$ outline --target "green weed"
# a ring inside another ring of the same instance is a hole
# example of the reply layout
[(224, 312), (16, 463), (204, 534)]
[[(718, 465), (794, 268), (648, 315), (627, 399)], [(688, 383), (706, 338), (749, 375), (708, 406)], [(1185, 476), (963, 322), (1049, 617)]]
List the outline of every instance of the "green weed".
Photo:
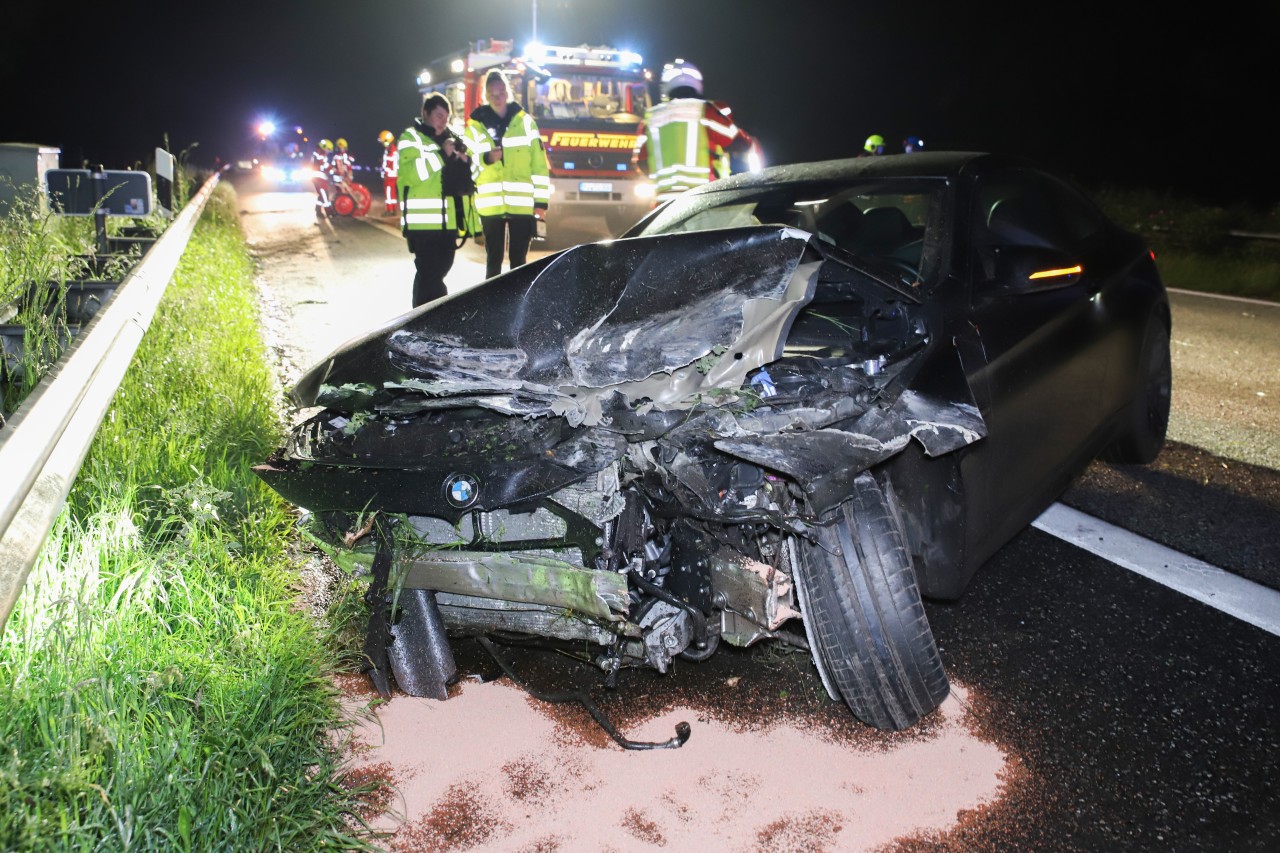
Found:
[(296, 565), (288, 547), (294, 522), (290, 509), (250, 471), (281, 434), (274, 401), (278, 394), (258, 335), (251, 265), (235, 215), (235, 196), (228, 186), (216, 192), (82, 468), (80, 476), (0, 641), (0, 848), (30, 850), (230, 850), (361, 849), (370, 836), (359, 828), (353, 794), (342, 785), (334, 736), (346, 727), (328, 677), (336, 665), (314, 622), (295, 605)]

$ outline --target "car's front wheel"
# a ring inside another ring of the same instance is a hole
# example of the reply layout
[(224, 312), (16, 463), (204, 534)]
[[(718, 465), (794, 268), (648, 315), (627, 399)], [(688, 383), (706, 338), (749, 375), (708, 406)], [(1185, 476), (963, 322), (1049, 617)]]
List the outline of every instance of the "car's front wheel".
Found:
[(813, 540), (799, 539), (797, 556), (803, 613), (817, 668), (859, 719), (877, 728), (902, 731), (936, 708), (948, 695), (949, 687), (940, 656), (925, 615), (900, 516), (890, 487), (881, 485), (869, 472), (857, 477), (851, 497), (822, 518)]
[(1164, 319), (1153, 314), (1148, 321), (1144, 336), (1143, 348), (1135, 390), (1135, 397), (1123, 413), (1122, 433), (1100, 456), (1105, 461), (1124, 464), (1148, 464), (1156, 459), (1164, 445), (1170, 413), (1172, 377), (1169, 327)]

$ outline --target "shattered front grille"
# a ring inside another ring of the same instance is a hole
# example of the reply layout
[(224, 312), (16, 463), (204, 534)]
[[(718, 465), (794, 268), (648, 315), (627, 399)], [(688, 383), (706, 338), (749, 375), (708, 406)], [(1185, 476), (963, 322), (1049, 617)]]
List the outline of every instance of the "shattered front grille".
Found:
[(456, 527), (447, 520), (428, 516), (412, 516), (411, 522), (420, 540), (426, 544), (456, 547), (482, 540), (493, 542), (512, 542), (562, 539), (569, 531), (565, 521), (543, 507), (532, 512), (520, 513), (503, 510), (463, 514)]
[(539, 508), (532, 513), (515, 513), (504, 510), (471, 513), (471, 517), (481, 538), (495, 542), (504, 542), (555, 539), (563, 538), (569, 532), (565, 521), (544, 508)]
[(457, 527), (445, 519), (427, 516), (411, 516), (410, 521), (418, 537), (425, 544), (442, 545), (457, 547), (471, 542), (474, 539), (470, 515), (463, 515)]
[(620, 490), (620, 465), (615, 463), (547, 496), (541, 505), (530, 511), (499, 510), (470, 512), (461, 516), (456, 525), (444, 519), (426, 516), (412, 516), (411, 522), (420, 542), (430, 550), (447, 549), (477, 554), (489, 551), (499, 551), (554, 559), (579, 567), (584, 567), (584, 554), (597, 552), (602, 543), (602, 532), (606, 523), (618, 517), (626, 505)]
[[(504, 511), (470, 513), (461, 517), (456, 527), (446, 520), (428, 516), (412, 516), (410, 520), (420, 542), (437, 549), (477, 555), (489, 550), (502, 550), (517, 554), (554, 559), (578, 567), (584, 567), (582, 549), (576, 545), (565, 541), (569, 531), (566, 521), (542, 507), (533, 512), (521, 513)], [(515, 547), (499, 549), (493, 547), (499, 543)], [(520, 547), (520, 543), (527, 543), (528, 547)]]

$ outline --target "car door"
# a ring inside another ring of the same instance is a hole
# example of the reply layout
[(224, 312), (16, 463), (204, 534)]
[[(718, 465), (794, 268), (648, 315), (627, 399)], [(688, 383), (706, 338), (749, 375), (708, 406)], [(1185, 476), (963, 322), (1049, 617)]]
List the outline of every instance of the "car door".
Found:
[(1102, 227), (1066, 185), (1037, 170), (1017, 168), (984, 176), (975, 183), (968, 239), (970, 322), (960, 346), (970, 384), (987, 424), (988, 436), (967, 454), (961, 464), (969, 507), (966, 537), (971, 554), (982, 561), (1046, 507), (1094, 453), (1090, 442), (1108, 405), (1101, 390), (1110, 387), (1114, 344), (1108, 311), (1098, 294), (1106, 287), (1107, 271), (1090, 262), (1091, 248)]

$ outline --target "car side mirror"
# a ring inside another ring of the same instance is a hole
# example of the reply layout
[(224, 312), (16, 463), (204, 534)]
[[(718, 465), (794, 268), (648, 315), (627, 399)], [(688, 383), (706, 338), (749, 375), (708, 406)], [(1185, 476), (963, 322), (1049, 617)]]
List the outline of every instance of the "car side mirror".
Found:
[(993, 271), (990, 283), (992, 290), (1002, 293), (1030, 293), (1076, 285), (1084, 275), (1084, 268), (1077, 256), (1055, 248), (1036, 246), (998, 246), (990, 250), (993, 263), (990, 267)]

